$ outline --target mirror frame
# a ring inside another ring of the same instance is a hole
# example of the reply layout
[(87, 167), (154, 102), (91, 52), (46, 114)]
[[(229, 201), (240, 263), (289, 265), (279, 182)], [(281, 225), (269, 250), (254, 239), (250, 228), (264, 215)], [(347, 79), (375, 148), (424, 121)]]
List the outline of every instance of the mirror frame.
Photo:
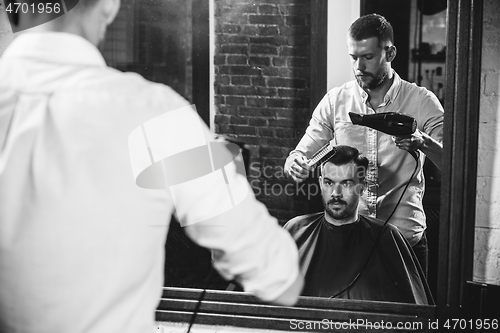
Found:
[[(197, 311), (196, 323), (268, 329), (290, 329), (290, 320), (322, 321), (326, 319), (335, 322), (363, 320), (394, 322), (422, 322), (424, 331), (429, 330), (429, 322), (436, 319), (463, 318), (465, 314), (467, 281), (472, 280), (475, 218), (475, 205), (470, 205), (470, 196), (476, 197), (477, 161), (482, 32), (483, 0), (448, 0), (447, 22), (446, 78), (443, 153), (444, 162), (442, 167), (441, 204), (438, 259), (440, 264), (438, 268), (436, 306), (420, 306), (410, 304), (301, 297), (296, 307), (272, 306), (259, 301), (246, 292), (206, 291), (178, 288), (165, 288), (156, 316), (157, 322), (189, 322)], [(311, 105), (313, 110), (326, 91), (326, 54), (327, 0), (311, 0)], [(198, 301), (202, 294), (201, 307)]]
[(438, 317), (443, 318), (457, 318), (463, 316), (466, 305), (466, 291), (467, 281), (473, 280), (473, 263), (476, 204), (470, 205), (470, 195), (475, 199), (477, 179), (477, 160), (481, 64), (483, 0), (462, 0), (458, 1), (448, 0), (447, 20), (448, 24), (447, 35), (445, 107), (443, 148), (443, 160), (449, 163), (443, 163), (442, 172), (441, 201), (442, 205), (440, 227), (438, 260), (441, 264), (438, 269), (438, 292), (436, 296), (438, 307)]

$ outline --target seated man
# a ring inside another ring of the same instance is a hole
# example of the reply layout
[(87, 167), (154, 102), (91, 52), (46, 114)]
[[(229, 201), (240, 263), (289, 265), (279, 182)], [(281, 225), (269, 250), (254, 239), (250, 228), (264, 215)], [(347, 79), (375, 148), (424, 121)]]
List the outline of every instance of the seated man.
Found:
[(365, 175), (368, 164), (367, 158), (361, 156), (356, 148), (345, 146), (336, 146), (336, 153), (321, 165), (321, 175), (319, 180), (325, 212), (300, 216), (291, 220), (284, 226), (290, 233), (296, 242), (299, 249), (301, 271), (305, 276), (305, 286), (301, 295), (308, 296), (400, 302), (422, 304), (432, 304), (432, 298), (421, 268), (411, 247), (396, 226), (377, 219), (358, 215), (358, 204), (365, 187)]

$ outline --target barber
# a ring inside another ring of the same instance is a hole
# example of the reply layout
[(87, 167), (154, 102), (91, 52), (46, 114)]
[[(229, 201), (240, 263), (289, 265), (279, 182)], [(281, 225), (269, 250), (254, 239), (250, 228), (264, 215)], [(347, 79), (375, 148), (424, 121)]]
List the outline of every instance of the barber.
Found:
[[(402, 79), (391, 67), (391, 62), (395, 59), (397, 51), (394, 41), (392, 26), (384, 17), (376, 14), (369, 14), (359, 18), (349, 27), (347, 41), (349, 54), (355, 79), (327, 92), (314, 111), (305, 134), (285, 162), (285, 172), (298, 183), (307, 178), (311, 169), (305, 162), (309, 158), (325, 144), (332, 140), (337, 145), (347, 145), (355, 147), (369, 159), (369, 165), (366, 177), (367, 188), (360, 204), (360, 213), (386, 221), (396, 209), (389, 222), (397, 226), (411, 245), (423, 269), (427, 273), (428, 250), (425, 232), (426, 226), (426, 218), (422, 204), (425, 188), (423, 165), (426, 155), (439, 169), (441, 165), (443, 129), (443, 108), (435, 95), (423, 87), (419, 87)], [(406, 114), (415, 118), (418, 125), (416, 130), (411, 136), (393, 137), (370, 128), (352, 125), (348, 112), (363, 114), (372, 114), (386, 112), (397, 112)], [(416, 161), (409, 152), (419, 151), (418, 165), (414, 176), (410, 179), (415, 168)], [(409, 181), (408, 189), (403, 191)], [(402, 194), (402, 200), (397, 204)]]

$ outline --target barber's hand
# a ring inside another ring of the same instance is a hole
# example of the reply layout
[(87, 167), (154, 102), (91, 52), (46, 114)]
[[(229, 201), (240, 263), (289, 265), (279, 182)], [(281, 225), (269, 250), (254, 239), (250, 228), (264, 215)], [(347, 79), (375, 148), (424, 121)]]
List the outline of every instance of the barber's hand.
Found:
[(292, 155), (285, 165), (285, 170), (288, 175), (292, 177), (293, 180), (299, 183), (303, 181), (308, 178), (309, 173), (312, 168), (307, 165), (305, 156), (296, 154), (298, 155)]
[(417, 150), (421, 148), (424, 144), (424, 139), (423, 134), (419, 129), (415, 129), (417, 130), (411, 135), (409, 136), (399, 136), (395, 137), (394, 141), (396, 145), (399, 149), (405, 150), (409, 152), (412, 152)]

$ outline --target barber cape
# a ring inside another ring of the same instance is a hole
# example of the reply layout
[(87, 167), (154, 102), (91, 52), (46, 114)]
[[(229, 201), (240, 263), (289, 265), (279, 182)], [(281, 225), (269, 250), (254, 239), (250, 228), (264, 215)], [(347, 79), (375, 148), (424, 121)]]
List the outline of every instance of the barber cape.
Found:
[(307, 296), (330, 297), (349, 299), (398, 302), (420, 304), (433, 304), (432, 296), (422, 270), (412, 249), (397, 227), (374, 218), (360, 216), (357, 222), (340, 226), (333, 225), (326, 221), (324, 212), (295, 217), (283, 227), (292, 235), (299, 249), (301, 271), (305, 276), (305, 285), (302, 295)]

